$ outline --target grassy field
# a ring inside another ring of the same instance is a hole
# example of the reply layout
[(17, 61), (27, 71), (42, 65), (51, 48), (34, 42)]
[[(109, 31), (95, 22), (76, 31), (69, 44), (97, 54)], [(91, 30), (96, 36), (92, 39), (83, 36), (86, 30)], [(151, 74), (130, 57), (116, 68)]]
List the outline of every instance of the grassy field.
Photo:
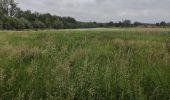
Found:
[(170, 100), (170, 29), (148, 28), (131, 28), (127, 29), (91, 29), (63, 30), (25, 31), (16, 32), (14, 31), (1, 31), (0, 34), (0, 100), (47, 100), (100, 100)]

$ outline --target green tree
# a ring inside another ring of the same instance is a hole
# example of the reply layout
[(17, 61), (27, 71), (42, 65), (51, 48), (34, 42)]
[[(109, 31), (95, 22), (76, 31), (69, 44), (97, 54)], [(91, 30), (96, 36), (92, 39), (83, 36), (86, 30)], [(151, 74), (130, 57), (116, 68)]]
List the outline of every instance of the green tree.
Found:
[(129, 20), (125, 20), (122, 22), (122, 26), (125, 27), (130, 27), (131, 25), (131, 21)]
[(55, 21), (54, 19), (53, 21), (53, 18), (51, 14), (47, 13), (48, 14), (40, 14), (38, 20), (39, 20), (45, 24), (47, 28), (51, 28), (52, 27), (52, 23), (56, 22)]
[(108, 23), (106, 23), (107, 25), (107, 27), (111, 27), (115, 25), (114, 24), (112, 21)]
[(12, 26), (11, 21), (12, 23), (12, 18), (7, 16), (4, 16), (3, 19), (3, 29), (4, 29), (8, 30), (13, 29), (11, 28), (15, 26)]
[(56, 29), (60, 29), (64, 28), (64, 25), (62, 21), (58, 20), (57, 20), (53, 22), (52, 28)]
[(27, 20), (24, 18), (20, 18), (20, 20), (24, 25), (24, 29), (28, 29), (32, 28), (31, 23)]
[(45, 24), (42, 22), (37, 20), (33, 22), (33, 28), (36, 29), (41, 29), (45, 28)]
[(1, 8), (0, 13), (7, 16), (13, 16), (11, 17), (15, 16), (18, 10), (17, 3), (13, 0), (0, 0), (0, 10)]
[(142, 23), (138, 22), (134, 22), (134, 26), (136, 27), (137, 26), (142, 25)]
[(163, 22), (160, 22), (160, 26), (165, 27), (167, 25), (165, 21), (161, 21)]
[(3, 23), (4, 22), (0, 21), (0, 29), (3, 29)]

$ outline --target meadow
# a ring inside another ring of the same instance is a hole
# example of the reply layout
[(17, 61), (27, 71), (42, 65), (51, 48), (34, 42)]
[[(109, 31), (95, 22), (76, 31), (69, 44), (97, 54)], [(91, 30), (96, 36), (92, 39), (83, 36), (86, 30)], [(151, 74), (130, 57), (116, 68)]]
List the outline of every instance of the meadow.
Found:
[(162, 28), (115, 28), (111, 29), (89, 29), (59, 30), (19, 31), (0, 31), (0, 99), (3, 100), (170, 100), (170, 29)]

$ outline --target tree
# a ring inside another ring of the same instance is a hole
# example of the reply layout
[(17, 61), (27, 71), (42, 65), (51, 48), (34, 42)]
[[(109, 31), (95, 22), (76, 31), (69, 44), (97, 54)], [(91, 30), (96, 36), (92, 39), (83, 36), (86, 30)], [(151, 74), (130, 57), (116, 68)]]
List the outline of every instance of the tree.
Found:
[(36, 29), (40, 29), (45, 28), (45, 24), (42, 22), (37, 20), (33, 22), (33, 28)]
[(160, 23), (156, 23), (156, 26), (160, 26)]
[(4, 28), (3, 27), (3, 23), (0, 19), (0, 29)]
[(14, 0), (0, 0), (0, 10), (1, 8), (0, 13), (7, 16), (9, 16), (14, 17), (16, 14), (18, 9), (17, 4)]
[(170, 27), (170, 23), (167, 23), (167, 26)]
[(57, 20), (53, 22), (52, 28), (56, 29), (60, 29), (64, 28), (64, 25), (62, 21), (58, 20), (57, 22)]
[(12, 23), (12, 18), (7, 16), (4, 16), (3, 19), (3, 29), (9, 30), (13, 28), (14, 26), (10, 23)]
[(17, 18), (23, 18), (31, 22), (33, 22), (37, 19), (38, 19), (39, 14), (35, 13), (37, 14), (31, 12), (30, 10), (23, 11), (21, 10), (19, 11), (18, 12), (16, 15)]
[(123, 27), (130, 27), (131, 25), (131, 21), (129, 20), (124, 20), (122, 24), (123, 24)]
[(4, 11), (3, 10), (3, 4), (2, 0), (0, 0), (0, 16), (2, 16)]
[(74, 18), (70, 17), (63, 17), (62, 20), (64, 23), (76, 23), (76, 20)]
[(115, 23), (115, 27), (123, 27), (122, 24), (122, 22), (120, 21)]
[(160, 26), (164, 26), (162, 27), (166, 26), (166, 22), (165, 21), (161, 21), (163, 22), (160, 22)]
[(107, 27), (111, 27), (115, 25), (114, 24), (111, 20), (111, 22), (107, 23)]
[(22, 27), (22, 29), (28, 29), (32, 28), (31, 23), (27, 20), (24, 18), (20, 18), (19, 21), (20, 19), (20, 24)]
[(134, 25), (135, 27), (141, 25), (143, 24), (140, 22), (134, 22)]

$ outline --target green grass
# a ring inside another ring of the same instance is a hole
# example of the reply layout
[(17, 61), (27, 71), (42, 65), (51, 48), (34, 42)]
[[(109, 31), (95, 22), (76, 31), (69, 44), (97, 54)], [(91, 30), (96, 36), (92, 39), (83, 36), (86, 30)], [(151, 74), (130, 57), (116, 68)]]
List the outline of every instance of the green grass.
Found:
[(170, 100), (170, 47), (168, 42), (170, 38), (170, 29), (160, 29), (130, 28), (128, 29), (98, 29), (86, 30), (82, 29), (74, 30), (65, 30), (25, 31), (18, 32), (12, 31), (1, 31), (0, 34), (0, 100), (37, 100), (42, 99), (57, 100), (55, 99), (64, 100), (116, 100)]

